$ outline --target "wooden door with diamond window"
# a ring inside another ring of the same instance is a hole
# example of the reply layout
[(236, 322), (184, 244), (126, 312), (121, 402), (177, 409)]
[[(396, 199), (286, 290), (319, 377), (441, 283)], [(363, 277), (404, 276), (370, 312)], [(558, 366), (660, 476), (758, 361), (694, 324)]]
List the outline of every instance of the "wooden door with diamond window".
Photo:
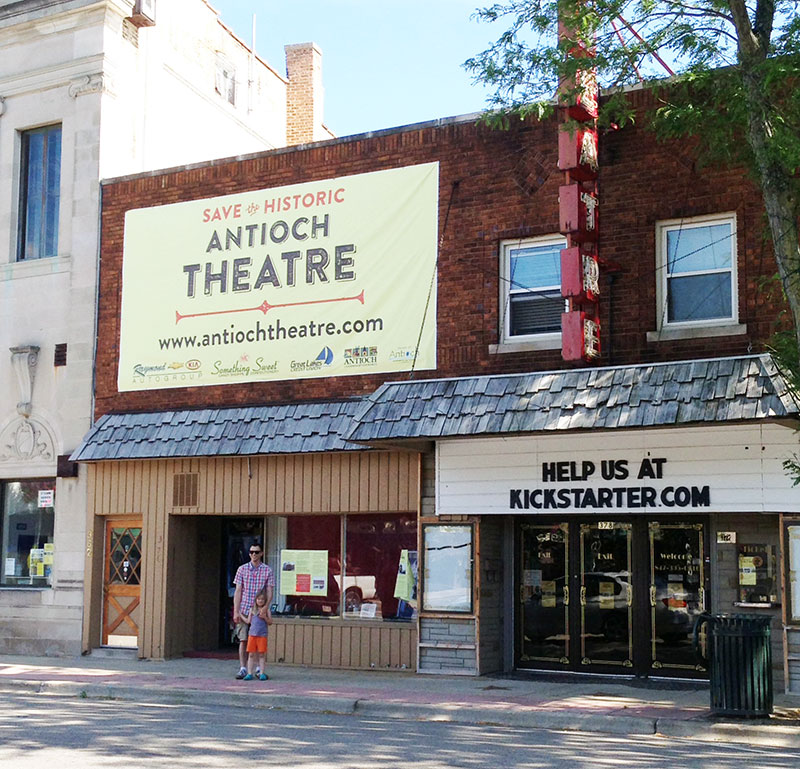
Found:
[(119, 518), (107, 520), (105, 538), (104, 593), (102, 645), (137, 648), (138, 644), (141, 611), (140, 604), (142, 557), (142, 518)]

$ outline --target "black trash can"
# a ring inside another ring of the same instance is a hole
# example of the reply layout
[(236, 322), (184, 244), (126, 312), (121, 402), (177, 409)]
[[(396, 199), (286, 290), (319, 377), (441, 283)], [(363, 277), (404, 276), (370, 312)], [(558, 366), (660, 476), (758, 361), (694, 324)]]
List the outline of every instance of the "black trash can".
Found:
[[(695, 650), (703, 665), (709, 669), (711, 709), (712, 714), (746, 717), (765, 717), (771, 714), (773, 709), (772, 659), (770, 637), (771, 617), (752, 614), (739, 614), (721, 615), (701, 614), (696, 618), (693, 637)], [(705, 643), (700, 642), (705, 629)]]

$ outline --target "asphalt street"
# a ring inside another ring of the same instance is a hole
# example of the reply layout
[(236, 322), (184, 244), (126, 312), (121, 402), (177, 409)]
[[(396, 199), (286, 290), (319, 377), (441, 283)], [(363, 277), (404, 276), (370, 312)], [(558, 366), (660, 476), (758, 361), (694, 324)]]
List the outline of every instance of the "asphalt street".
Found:
[(677, 738), (618, 736), (442, 723), (388, 720), (271, 710), (187, 705), (141, 704), (112, 700), (56, 699), (7, 694), (0, 703), (0, 766), (4, 769), (225, 769), (244, 767), (280, 769), (427, 769), (501, 767), (509, 769), (603, 769), (607, 766), (666, 769), (682, 766), (694, 769), (796, 769), (800, 761), (800, 750), (727, 744), (701, 744)]

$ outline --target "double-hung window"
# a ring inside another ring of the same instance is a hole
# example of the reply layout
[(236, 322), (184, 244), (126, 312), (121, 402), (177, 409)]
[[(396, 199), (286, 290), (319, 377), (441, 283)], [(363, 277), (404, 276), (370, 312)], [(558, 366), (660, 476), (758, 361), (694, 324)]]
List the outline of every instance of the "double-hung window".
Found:
[(60, 190), (61, 144), (61, 125), (55, 125), (22, 132), (21, 157), (20, 204), (18, 250), (18, 260), (28, 260), (56, 256), (58, 252), (58, 238)]
[(560, 252), (566, 245), (563, 236), (548, 236), (540, 238), (503, 242), (501, 246), (501, 315), (504, 342), (526, 341), (547, 334), (559, 333), (561, 329), (561, 317), (565, 304), (561, 296)]
[(734, 324), (738, 319), (736, 272), (736, 219), (734, 214), (723, 215), (660, 223), (657, 228), (661, 298), (660, 315), (662, 328), (687, 326)]

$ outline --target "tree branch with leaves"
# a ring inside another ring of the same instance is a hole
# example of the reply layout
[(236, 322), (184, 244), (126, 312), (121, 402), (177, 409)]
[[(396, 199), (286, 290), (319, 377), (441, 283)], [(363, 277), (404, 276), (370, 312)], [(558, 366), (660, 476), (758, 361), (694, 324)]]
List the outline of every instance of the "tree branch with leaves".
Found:
[[(513, 114), (543, 116), (552, 110), (558, 85), (574, 76), (581, 61), (566, 54), (575, 41), (558, 39), (558, 19), (585, 45), (593, 47), (599, 82), (604, 90), (600, 122), (624, 124), (635, 116), (626, 103), (623, 87), (639, 83), (641, 77), (657, 90), (661, 103), (652, 118), (652, 126), (662, 137), (694, 137), (699, 157), (705, 161), (748, 168), (761, 191), (779, 275), (793, 323), (795, 348), (800, 352), (800, 140), (800, 21), (797, 0), (759, 0), (752, 6), (741, 0), (593, 0), (506, 0), (478, 10), (475, 15), (479, 20), (505, 27), (494, 44), (464, 64), (477, 80), (492, 89), (486, 120), (501, 125)], [(676, 74), (666, 80), (656, 55), (666, 60)], [(621, 36), (619, 29), (635, 29), (638, 35)]]

